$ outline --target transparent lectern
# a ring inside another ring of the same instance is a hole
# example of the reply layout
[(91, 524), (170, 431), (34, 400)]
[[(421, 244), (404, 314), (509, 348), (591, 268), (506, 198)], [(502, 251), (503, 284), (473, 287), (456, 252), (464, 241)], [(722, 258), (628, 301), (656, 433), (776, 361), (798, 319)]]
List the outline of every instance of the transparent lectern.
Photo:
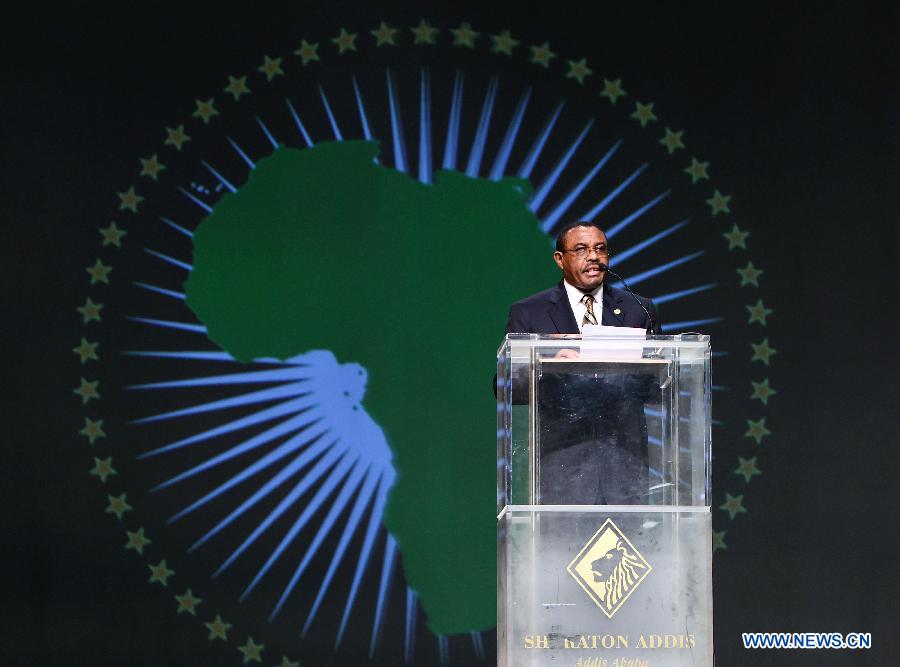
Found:
[(713, 666), (710, 483), (710, 337), (697, 335), (584, 338), (580, 336), (509, 334), (498, 351), (498, 658), (504, 666), (647, 667)]

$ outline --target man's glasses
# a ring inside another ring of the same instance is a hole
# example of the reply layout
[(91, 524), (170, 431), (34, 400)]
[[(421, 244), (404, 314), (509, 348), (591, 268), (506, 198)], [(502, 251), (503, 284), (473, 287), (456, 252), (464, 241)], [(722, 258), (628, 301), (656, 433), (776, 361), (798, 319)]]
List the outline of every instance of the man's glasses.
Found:
[(577, 246), (573, 249), (569, 249), (562, 251), (575, 254), (579, 259), (583, 259), (589, 256), (591, 252), (595, 252), (598, 256), (609, 257), (610, 254), (609, 249), (605, 244), (599, 244), (593, 247)]

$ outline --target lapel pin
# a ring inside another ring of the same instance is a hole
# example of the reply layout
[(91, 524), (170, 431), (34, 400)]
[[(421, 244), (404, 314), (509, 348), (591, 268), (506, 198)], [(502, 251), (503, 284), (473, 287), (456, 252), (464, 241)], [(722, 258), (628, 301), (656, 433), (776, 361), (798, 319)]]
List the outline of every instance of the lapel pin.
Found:
[(620, 315), (622, 311), (618, 308), (617, 308), (612, 312), (616, 315)]

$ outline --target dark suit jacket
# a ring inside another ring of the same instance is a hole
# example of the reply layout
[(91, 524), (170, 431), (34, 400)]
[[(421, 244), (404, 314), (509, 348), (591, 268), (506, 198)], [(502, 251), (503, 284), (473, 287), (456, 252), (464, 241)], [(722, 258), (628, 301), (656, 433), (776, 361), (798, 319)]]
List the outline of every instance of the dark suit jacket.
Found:
[[(507, 333), (564, 334), (579, 334), (578, 325), (568, 299), (564, 284), (561, 280), (556, 286), (514, 303), (510, 309), (506, 329)], [(646, 314), (630, 294), (623, 290), (604, 284), (601, 324), (607, 326), (619, 326), (647, 328), (649, 324)], [(660, 326), (658, 316), (650, 300), (643, 297), (638, 297), (652, 315), (655, 333), (660, 334)]]

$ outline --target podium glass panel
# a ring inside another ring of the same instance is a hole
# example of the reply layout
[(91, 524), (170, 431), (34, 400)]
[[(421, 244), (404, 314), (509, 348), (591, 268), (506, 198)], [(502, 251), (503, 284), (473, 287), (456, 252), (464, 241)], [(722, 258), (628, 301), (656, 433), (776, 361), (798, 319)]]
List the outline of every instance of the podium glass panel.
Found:
[(618, 337), (545, 336), (510, 334), (498, 351), (498, 649), (501, 665), (577, 665), (581, 667), (629, 667), (633, 665), (712, 665), (711, 524), (709, 502), (710, 421), (710, 349), (708, 336), (664, 336), (641, 339)]

